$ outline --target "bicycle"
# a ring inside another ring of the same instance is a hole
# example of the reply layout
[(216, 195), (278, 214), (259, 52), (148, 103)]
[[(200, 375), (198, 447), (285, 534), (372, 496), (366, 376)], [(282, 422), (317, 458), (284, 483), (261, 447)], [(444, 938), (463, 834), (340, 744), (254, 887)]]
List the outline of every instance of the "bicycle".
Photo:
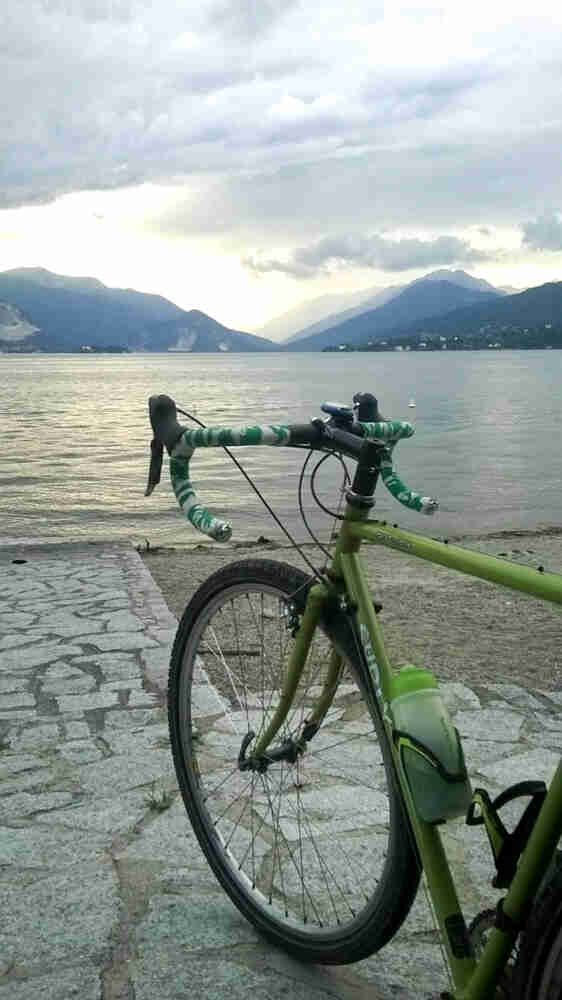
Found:
[[(232, 529), (200, 504), (190, 478), (190, 461), (196, 448), (263, 445), (294, 447), (356, 461), (355, 475), (348, 483), (334, 549), (322, 571), (310, 563), (311, 575), (282, 562), (254, 558), (231, 563), (210, 576), (193, 596), (180, 622), (172, 651), (168, 691), (170, 739), (178, 782), (192, 827), (216, 876), (236, 906), (264, 936), (302, 961), (344, 965), (367, 957), (388, 943), (408, 914), (424, 872), (447, 957), (455, 1000), (515, 997), (519, 1000), (558, 1000), (562, 994), (562, 870), (556, 849), (562, 833), (562, 760), (547, 791), (543, 782), (520, 781), (492, 801), (484, 789), (470, 787), (460, 740), (441, 701), (434, 675), (409, 665), (396, 672), (389, 662), (378, 617), (380, 607), (368, 588), (359, 555), (362, 542), (380, 545), (561, 605), (562, 577), (424, 536), (369, 517), (379, 478), (406, 507), (431, 514), (438, 502), (406, 488), (393, 466), (392, 453), (397, 442), (414, 434), (411, 423), (382, 419), (374, 396), (357, 393), (352, 407), (323, 403), (326, 417), (295, 425), (187, 429), (178, 423), (175, 402), (166, 396), (152, 396), (148, 408), (154, 433), (147, 496), (159, 482), (164, 448), (169, 452), (172, 489), (191, 524), (218, 541), (229, 539)], [(467, 929), (440, 836), (439, 825), (459, 814), (487, 831), (496, 867), (494, 887), (508, 890), (494, 913), (483, 914)], [(529, 800), (515, 829), (509, 834), (499, 814), (505, 804), (521, 796)]]

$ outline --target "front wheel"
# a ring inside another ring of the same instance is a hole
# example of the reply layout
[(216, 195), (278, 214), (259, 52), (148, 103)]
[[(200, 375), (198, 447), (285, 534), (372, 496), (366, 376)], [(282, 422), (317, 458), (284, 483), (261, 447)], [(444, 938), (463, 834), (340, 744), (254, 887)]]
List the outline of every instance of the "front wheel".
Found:
[(392, 937), (408, 912), (418, 887), (419, 869), (409, 829), (394, 782), (389, 750), (368, 681), (360, 664), (361, 653), (355, 648), (342, 664), (338, 690), (319, 730), (293, 758), (284, 748), (295, 746), (324, 682), (331, 652), (330, 640), (317, 629), (294, 699), (282, 727), (269, 748), (274, 759), (253, 770), (240, 766), (270, 720), (278, 704), (285, 671), (310, 582), (310, 577), (285, 563), (251, 560), (230, 564), (211, 576), (195, 594), (182, 617), (173, 649), (169, 681), (169, 720), (172, 750), (180, 789), (195, 833), (219, 881), (240, 911), (268, 938), (302, 960), (336, 964), (358, 961), (379, 949)]

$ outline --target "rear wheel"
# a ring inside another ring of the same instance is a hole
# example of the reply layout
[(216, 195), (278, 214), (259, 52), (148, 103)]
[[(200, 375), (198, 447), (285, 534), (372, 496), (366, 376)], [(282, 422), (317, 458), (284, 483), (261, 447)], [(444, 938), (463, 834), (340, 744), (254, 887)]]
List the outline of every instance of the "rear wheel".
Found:
[(514, 972), (513, 991), (511, 995), (515, 1000), (559, 1000), (562, 996), (562, 869), (558, 859), (558, 866), (536, 903), (520, 940), (518, 960)]
[(249, 753), (274, 713), (310, 578), (290, 565), (268, 561), (249, 560), (229, 565), (209, 578), (194, 596), (181, 620), (173, 650), (169, 682), (169, 722), (174, 762), (183, 798), (196, 835), (214, 871), (234, 903), (263, 934), (302, 960), (337, 964), (353, 962), (372, 954), (392, 937), (407, 914), (417, 890), (419, 870), (407, 823), (394, 783), (387, 745), (357, 649), (343, 663), (338, 690), (319, 731), (306, 744), (303, 754), (290, 755), (324, 682), (331, 651), (330, 639), (317, 629), (296, 695), (281, 729), (268, 749), (281, 752), (281, 757), (256, 770), (240, 768), (240, 758)]

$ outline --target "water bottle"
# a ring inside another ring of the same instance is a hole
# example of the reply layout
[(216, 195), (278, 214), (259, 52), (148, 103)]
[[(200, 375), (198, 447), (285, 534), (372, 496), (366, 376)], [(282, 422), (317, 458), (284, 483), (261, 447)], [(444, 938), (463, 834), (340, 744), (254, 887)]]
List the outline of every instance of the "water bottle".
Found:
[(466, 813), (472, 797), (472, 791), (466, 768), (460, 739), (440, 694), (435, 676), (429, 671), (406, 664), (393, 679), (390, 707), (394, 728), (394, 737), (406, 775), (416, 811), (424, 822), (435, 824)]

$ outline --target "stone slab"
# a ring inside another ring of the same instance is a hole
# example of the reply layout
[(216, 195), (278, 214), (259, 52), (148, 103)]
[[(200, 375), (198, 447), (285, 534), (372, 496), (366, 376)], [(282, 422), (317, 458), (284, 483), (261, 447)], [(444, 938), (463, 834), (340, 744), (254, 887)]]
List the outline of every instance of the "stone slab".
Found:
[[(169, 746), (163, 698), (176, 623), (136, 552), (113, 546), (60, 547), (47, 558), (40, 553), (24, 566), (8, 567), (9, 586), (0, 611), (0, 675), (3, 744), (10, 719), (10, 748), (0, 752), (0, 906), (11, 918), (0, 925), (0, 1000), (64, 1000), (133, 997), (137, 1000), (170, 1000), (177, 997), (271, 997), (275, 1000), (409, 1000), (445, 989), (446, 981), (428, 905), (421, 891), (402, 929), (387, 948), (364, 962), (342, 970), (301, 965), (262, 942), (221, 890), (197, 842), (178, 791)], [(556, 692), (530, 692), (518, 685), (489, 683), (474, 692), (460, 682), (445, 682), (441, 691), (464, 737), (468, 767), (479, 783), (498, 789), (522, 777), (548, 777), (558, 762), (562, 732), (562, 697)], [(324, 792), (311, 789), (310, 812), (334, 840), (334, 877), (344, 885), (351, 866), (364, 873), (382, 860), (386, 838), (371, 832), (354, 787), (342, 784), (347, 777), (370, 784), (372, 801), (382, 801), (373, 764), (380, 758), (361, 736), (368, 731), (364, 718), (345, 719), (337, 705), (315, 745), (329, 764)], [(483, 830), (452, 822), (442, 831), (468, 916), (498, 899), (490, 885), (491, 859)], [(217, 694), (200, 682), (195, 689), (199, 714), (217, 714)], [(201, 737), (228, 750), (228, 736), (218, 726)], [(161, 693), (156, 696), (142, 686), (149, 680)], [(40, 715), (33, 712), (36, 691)]]
[[(74, 967), (58, 969), (50, 975), (39, 975), (21, 980), (11, 977), (9, 981), (3, 985), (0, 978), (0, 1000), (100, 1000), (100, 975), (97, 963), (78, 964)], [(3, 970), (0, 963), (0, 977)]]
[(21, 884), (0, 887), (0, 904), (4, 913), (10, 912), (10, 920), (0, 926), (0, 954), (5, 951), (14, 955), (18, 970), (33, 974), (55, 973), (61, 963), (70, 962), (74, 965), (94, 962), (98, 964), (119, 914), (119, 901), (117, 881), (111, 859), (100, 859), (65, 867), (46, 877), (22, 888)]

